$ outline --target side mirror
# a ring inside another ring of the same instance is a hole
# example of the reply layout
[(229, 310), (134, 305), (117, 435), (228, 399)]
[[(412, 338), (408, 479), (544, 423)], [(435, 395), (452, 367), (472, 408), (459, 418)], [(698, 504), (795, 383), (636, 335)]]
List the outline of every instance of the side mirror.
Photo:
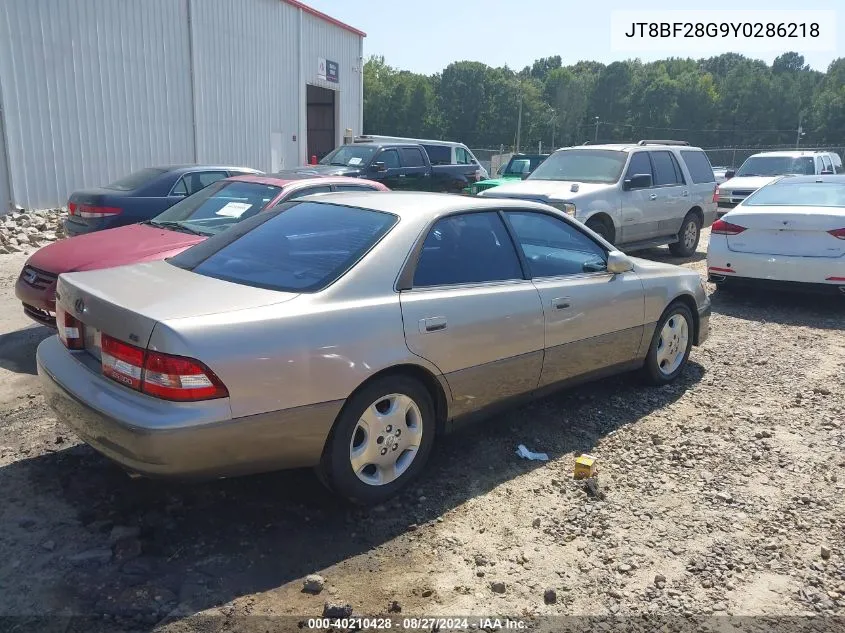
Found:
[(612, 251), (608, 254), (607, 265), (607, 271), (613, 274), (621, 274), (633, 270), (633, 262), (628, 256), (620, 251)]
[(731, 169), (727, 170), (726, 169), (724, 176), (726, 180), (735, 177), (736, 171), (737, 170)]
[(376, 162), (371, 165), (371, 169), (378, 172), (383, 172), (387, 171), (387, 168), (384, 162)]
[(647, 188), (652, 187), (652, 178), (651, 174), (636, 174), (623, 181), (623, 190), (629, 190)]

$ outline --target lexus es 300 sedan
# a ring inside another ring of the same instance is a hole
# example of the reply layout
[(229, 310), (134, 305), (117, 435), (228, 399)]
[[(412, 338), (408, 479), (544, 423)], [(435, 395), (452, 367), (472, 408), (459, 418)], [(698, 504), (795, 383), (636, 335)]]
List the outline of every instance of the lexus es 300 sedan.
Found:
[(707, 338), (710, 305), (697, 272), (628, 257), (552, 206), (517, 200), (488, 200), (438, 194), (389, 192), (385, 193), (332, 193), (308, 197), (257, 215), (168, 260), (60, 275), (57, 292), (58, 336), (42, 341), (36, 357), (50, 405), (88, 444), (131, 471), (151, 476), (227, 476), (281, 468), (312, 466), (333, 490), (352, 501), (371, 504), (388, 498), (419, 474), (429, 457), (436, 434), (450, 430), (456, 420), (509, 400), (611, 373), (639, 369), (653, 384), (669, 383), (683, 371), (691, 347)]

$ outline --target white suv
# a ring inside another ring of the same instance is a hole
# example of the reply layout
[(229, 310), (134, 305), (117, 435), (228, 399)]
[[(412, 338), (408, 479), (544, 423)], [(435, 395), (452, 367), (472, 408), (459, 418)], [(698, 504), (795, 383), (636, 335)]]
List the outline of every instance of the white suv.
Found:
[(842, 162), (840, 157), (833, 152), (801, 151), (774, 151), (755, 154), (746, 159), (739, 169), (725, 171), (726, 181), (719, 185), (718, 196), (719, 215), (724, 214), (758, 189), (783, 175), (828, 175), (842, 172)]
[(712, 224), (716, 218), (716, 184), (712, 167), (704, 151), (681, 141), (643, 141), (633, 144), (614, 144), (570, 147), (557, 150), (523, 181), (498, 186), (481, 192), (479, 196), (494, 198), (520, 198), (539, 201), (554, 206), (579, 220), (618, 248), (630, 251), (668, 244), (673, 255), (687, 258), (696, 252), (701, 229)]

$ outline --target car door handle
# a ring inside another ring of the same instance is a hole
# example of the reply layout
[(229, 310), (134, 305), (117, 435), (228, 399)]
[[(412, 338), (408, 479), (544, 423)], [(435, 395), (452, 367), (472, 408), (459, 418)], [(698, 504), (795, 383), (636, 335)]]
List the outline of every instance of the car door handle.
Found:
[(649, 197), (650, 200), (655, 200), (657, 199), (657, 195), (655, 194), (650, 194)]
[(689, 192), (686, 190), (684, 190), (682, 194), (683, 197), (687, 197), (689, 196)]
[(570, 297), (564, 297), (552, 299), (551, 304), (554, 309), (562, 310), (571, 307), (570, 301)]
[(404, 178), (407, 176), (404, 174), (398, 174), (398, 177), (400, 178)]
[(445, 317), (430, 317), (419, 320), (419, 328), (421, 333), (440, 331), (446, 329), (447, 321)]

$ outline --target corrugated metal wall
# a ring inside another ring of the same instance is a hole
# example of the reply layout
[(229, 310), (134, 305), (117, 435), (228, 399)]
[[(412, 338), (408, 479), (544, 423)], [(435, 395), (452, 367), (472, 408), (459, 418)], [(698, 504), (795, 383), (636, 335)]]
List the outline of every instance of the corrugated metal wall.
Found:
[(70, 190), (102, 184), (154, 163), (189, 162), (193, 159), (193, 144), (186, 3), (172, 0), (73, 0), (6, 0), (0, 4), (0, 74), (4, 103), (8, 160), (16, 204), (32, 209), (62, 204)]
[[(148, 165), (198, 161), (248, 165), (265, 171), (302, 164), (306, 159), (306, 83), (337, 90), (337, 143), (347, 127), (360, 134), (362, 99), (359, 65), (361, 38), (281, 0), (9, 0), (0, 0), (0, 85), (5, 112), (8, 167), (11, 176), (14, 202), (29, 209), (61, 205), (73, 189), (100, 185)], [(318, 57), (339, 62), (339, 83), (317, 80)], [(0, 197), (3, 193), (4, 172), (0, 171)]]

